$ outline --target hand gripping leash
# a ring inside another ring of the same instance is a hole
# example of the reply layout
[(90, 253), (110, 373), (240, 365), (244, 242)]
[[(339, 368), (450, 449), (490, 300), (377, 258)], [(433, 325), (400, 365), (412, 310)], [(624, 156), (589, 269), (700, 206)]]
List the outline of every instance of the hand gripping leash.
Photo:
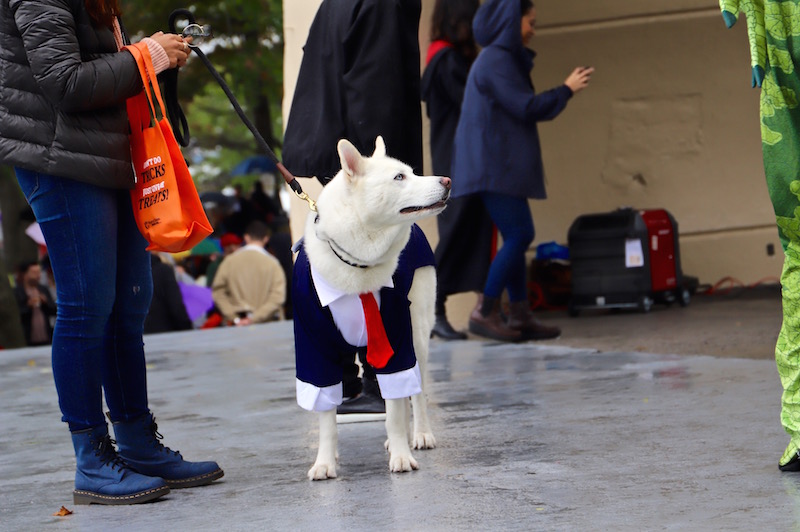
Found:
[[(230, 89), (224, 80), (201, 49), (196, 44), (188, 44), (201, 60), (228, 97), (237, 114), (253, 135), (259, 147), (274, 163), (286, 182), (298, 197), (308, 203), (310, 210), (316, 212), (316, 203), (302, 189), (301, 185), (291, 173), (280, 161), (251, 121), (247, 117)], [(161, 76), (165, 86), (167, 113), (177, 140), (182, 146), (187, 147), (190, 138), (188, 124), (177, 99), (177, 84), (178, 68), (166, 70)], [(183, 31), (183, 37), (196, 36), (207, 36), (207, 32), (197, 24), (193, 13), (187, 9), (177, 9), (169, 16), (169, 28), (172, 33), (176, 33), (176, 20), (180, 17), (187, 19), (189, 23)]]

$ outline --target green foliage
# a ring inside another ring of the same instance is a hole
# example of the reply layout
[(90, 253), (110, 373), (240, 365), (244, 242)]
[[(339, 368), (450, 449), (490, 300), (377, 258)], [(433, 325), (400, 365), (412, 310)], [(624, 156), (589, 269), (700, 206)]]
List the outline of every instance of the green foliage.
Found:
[(191, 171), (199, 190), (218, 190), (230, 182), (228, 172), (245, 157), (252, 155), (258, 149), (251, 133), (235, 114), (229, 101), (217, 84), (209, 83), (202, 86), (191, 102), (183, 106), (194, 142), (191, 148), (183, 150), (190, 163)]
[[(177, 8), (189, 9), (194, 15), (198, 24), (211, 26), (214, 38), (202, 50), (227, 82), (243, 109), (270, 146), (278, 150), (282, 133), (281, 110), (283, 79), (283, 53), (282, 0), (195, 1), (189, 4), (168, 0), (146, 0), (123, 4), (126, 29), (136, 39), (160, 31), (168, 31), (169, 16)], [(179, 74), (179, 97), (189, 125), (192, 144), (186, 154), (193, 163), (192, 172), (201, 188), (217, 187), (228, 182), (226, 174), (241, 160), (257, 153), (257, 147), (250, 133), (237, 116), (226, 96), (199, 58), (193, 56)], [(177, 30), (181, 30), (187, 21), (178, 19)], [(197, 162), (203, 156), (203, 165)]]

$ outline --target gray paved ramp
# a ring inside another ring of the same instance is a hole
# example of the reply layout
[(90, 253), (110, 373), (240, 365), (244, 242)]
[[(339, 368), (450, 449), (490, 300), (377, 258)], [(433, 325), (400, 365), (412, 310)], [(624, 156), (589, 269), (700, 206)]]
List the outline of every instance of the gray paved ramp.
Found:
[[(0, 352), (0, 524), (2, 530), (548, 530), (800, 530), (800, 474), (779, 474), (776, 462), (787, 441), (778, 422), (780, 387), (772, 361), (578, 350), (541, 344), (503, 345), (473, 341), (432, 344), (430, 401), (438, 449), (415, 452), (421, 470), (406, 474), (389, 474), (382, 422), (340, 425), (339, 479), (312, 483), (304, 477), (315, 456), (316, 416), (299, 410), (294, 401), (294, 366), (291, 322), (245, 328), (189, 332), (146, 337), (151, 405), (167, 444), (191, 459), (216, 459), (227, 472), (223, 480), (208, 487), (174, 491), (158, 503), (128, 507), (74, 506), (71, 497), (74, 462), (68, 431), (60, 418), (49, 366), (49, 350), (41, 348)], [(51, 516), (63, 505), (75, 512), (66, 518)]]

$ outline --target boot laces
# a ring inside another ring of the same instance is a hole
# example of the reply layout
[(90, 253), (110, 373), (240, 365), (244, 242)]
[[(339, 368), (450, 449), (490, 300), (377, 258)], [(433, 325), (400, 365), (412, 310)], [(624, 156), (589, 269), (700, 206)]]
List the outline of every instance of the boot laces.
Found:
[(168, 453), (172, 453), (176, 456), (180, 456), (180, 452), (172, 450), (168, 447), (164, 445), (161, 441), (164, 437), (158, 431), (158, 427), (154, 416), (152, 416), (152, 420), (150, 425), (148, 428), (148, 432), (152, 435), (153, 439), (152, 441), (157, 447), (161, 451)]
[(107, 434), (100, 439), (92, 441), (95, 456), (99, 457), (104, 465), (110, 466), (112, 470), (116, 470), (117, 468), (121, 471), (130, 468), (119, 455), (114, 446), (117, 443)]

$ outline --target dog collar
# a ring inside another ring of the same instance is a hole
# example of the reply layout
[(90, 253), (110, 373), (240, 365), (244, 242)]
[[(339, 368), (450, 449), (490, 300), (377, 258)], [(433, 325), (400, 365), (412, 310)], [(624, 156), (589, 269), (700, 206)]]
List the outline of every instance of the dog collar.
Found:
[[(347, 255), (352, 258), (359, 260), (358, 258), (346, 251), (332, 239), (327, 239), (326, 242), (328, 243), (331, 250), (338, 259), (342, 262), (352, 267), (363, 269), (369, 268), (371, 266), (367, 264), (362, 264), (351, 262), (344, 258), (341, 253), (346, 254)], [(317, 214), (314, 221), (315, 224), (319, 222), (319, 214)], [(340, 253), (335, 249), (339, 247)], [(359, 262), (365, 262), (364, 260)]]
[[(331, 240), (328, 240), (329, 247), (337, 258), (344, 263), (350, 266), (365, 269), (371, 266), (364, 264), (359, 264), (351, 262), (345, 259), (334, 247), (335, 242)], [(336, 246), (343, 250), (341, 252), (351, 255), (346, 252), (337, 244)]]

